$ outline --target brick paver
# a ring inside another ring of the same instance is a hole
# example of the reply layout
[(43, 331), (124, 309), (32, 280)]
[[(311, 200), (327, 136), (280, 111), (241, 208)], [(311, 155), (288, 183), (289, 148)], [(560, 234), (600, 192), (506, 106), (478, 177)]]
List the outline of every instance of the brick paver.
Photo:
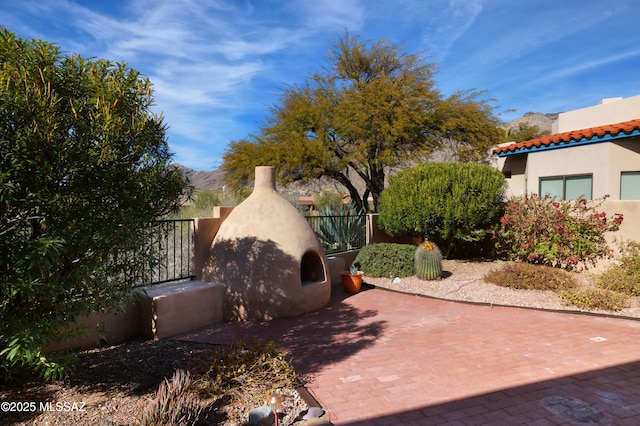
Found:
[(225, 343), (249, 335), (274, 341), (288, 353), (297, 372), (308, 377), (307, 389), (330, 414), (330, 420), (337, 425), (427, 425), (440, 424), (463, 425), (543, 425), (592, 423), (622, 425), (640, 424), (640, 321), (607, 317), (451, 302), (375, 289), (348, 296), (335, 286), (331, 304), (317, 312), (296, 318), (280, 319), (264, 323), (218, 324), (182, 338), (188, 340), (215, 343)]

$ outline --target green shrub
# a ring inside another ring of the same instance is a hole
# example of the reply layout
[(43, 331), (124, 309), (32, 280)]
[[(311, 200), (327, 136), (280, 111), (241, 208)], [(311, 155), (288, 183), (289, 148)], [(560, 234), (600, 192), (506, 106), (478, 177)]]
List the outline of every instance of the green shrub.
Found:
[(599, 288), (595, 289), (583, 290), (575, 292), (569, 291), (570, 292), (560, 291), (560, 297), (566, 306), (575, 306), (581, 309), (588, 310), (619, 311), (627, 306), (627, 297), (623, 294), (613, 291)]
[(64, 54), (55, 44), (35, 39), (26, 40), (0, 28), (0, 204), (0, 379), (26, 369), (50, 379), (62, 376), (65, 368), (46, 348), (81, 331), (74, 321), (93, 312), (117, 312), (125, 306), (136, 285), (144, 282), (156, 262), (156, 249), (152, 247), (150, 222), (176, 212), (184, 198), (190, 196), (191, 190), (177, 167), (172, 164), (163, 118), (153, 112), (153, 88), (149, 80), (123, 63)]
[(496, 234), (498, 247), (514, 260), (572, 270), (580, 266), (594, 265), (600, 259), (610, 257), (612, 252), (607, 244), (604, 233), (618, 230), (622, 220), (622, 215), (618, 214), (609, 219), (605, 213), (595, 211), (605, 198), (591, 202), (581, 198), (571, 201), (556, 201), (554, 197), (547, 196), (540, 198), (534, 194), (528, 197), (516, 197), (505, 205), (504, 214), (500, 221), (500, 226)]
[(506, 184), (503, 174), (492, 166), (467, 163), (427, 163), (401, 171), (390, 178), (389, 185), (382, 193), (379, 214), (379, 224), (390, 235), (411, 235), (425, 238), (436, 243), (442, 250), (445, 258), (461, 253), (485, 239), (492, 226), (496, 224), (501, 214)]
[(609, 290), (625, 294), (631, 296), (640, 296), (640, 284), (633, 276), (629, 275), (623, 267), (619, 265), (614, 265), (606, 270), (606, 271), (598, 275), (597, 282), (598, 287), (607, 290)]
[(366, 275), (372, 277), (405, 277), (414, 275), (414, 262), (415, 246), (408, 244), (384, 243), (368, 244), (361, 249), (354, 262), (360, 263), (360, 269)]
[(330, 214), (323, 211), (327, 209), (331, 209), (333, 211), (339, 211), (344, 204), (342, 195), (340, 193), (333, 191), (327, 191), (323, 190), (314, 200), (314, 205), (317, 210), (323, 214)]
[(535, 265), (519, 262), (505, 264), (501, 269), (489, 272), (484, 278), (487, 281), (498, 285), (515, 289), (534, 290), (567, 290), (575, 288), (577, 284), (571, 274), (565, 271), (545, 266)]

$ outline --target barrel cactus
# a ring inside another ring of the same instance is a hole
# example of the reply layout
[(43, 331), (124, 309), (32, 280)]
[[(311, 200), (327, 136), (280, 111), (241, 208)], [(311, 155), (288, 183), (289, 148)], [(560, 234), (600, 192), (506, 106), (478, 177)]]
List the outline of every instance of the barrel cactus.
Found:
[(425, 241), (416, 248), (414, 261), (417, 277), (424, 280), (439, 280), (442, 276), (442, 254), (439, 248), (433, 242)]

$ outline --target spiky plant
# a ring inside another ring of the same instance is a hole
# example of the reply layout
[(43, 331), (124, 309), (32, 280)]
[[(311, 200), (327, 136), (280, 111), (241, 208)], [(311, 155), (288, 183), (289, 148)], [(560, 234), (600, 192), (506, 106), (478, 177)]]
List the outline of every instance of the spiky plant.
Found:
[(188, 389), (191, 383), (191, 379), (189, 373), (178, 368), (170, 381), (166, 379), (160, 385), (155, 398), (144, 412), (142, 418), (138, 423), (139, 426), (164, 425), (194, 425), (199, 424), (205, 414), (203, 408), (196, 398), (194, 394), (189, 393)]
[(439, 280), (442, 276), (442, 253), (435, 243), (429, 241), (425, 241), (416, 248), (414, 261), (417, 277), (424, 280)]

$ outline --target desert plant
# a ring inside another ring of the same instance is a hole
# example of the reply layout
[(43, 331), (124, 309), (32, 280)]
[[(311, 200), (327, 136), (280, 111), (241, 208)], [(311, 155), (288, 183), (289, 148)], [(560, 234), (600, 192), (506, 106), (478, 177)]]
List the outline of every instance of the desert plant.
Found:
[(359, 264), (354, 262), (351, 266), (350, 265), (349, 271), (351, 275), (356, 275), (360, 272), (359, 265)]
[(621, 246), (621, 250), (620, 265), (623, 270), (638, 283), (640, 283), (640, 243), (633, 241), (626, 241)]
[(418, 278), (426, 280), (439, 280), (442, 276), (442, 255), (440, 250), (433, 242), (425, 241), (416, 248), (414, 259), (416, 274)]
[(344, 251), (358, 248), (358, 242), (363, 239), (366, 217), (358, 212), (351, 204), (341, 204), (336, 208), (334, 205), (326, 204), (323, 210), (319, 211), (317, 216), (311, 217), (309, 221), (314, 231), (320, 240), (324, 249), (328, 252)]
[(597, 276), (597, 284), (599, 288), (625, 294), (631, 296), (640, 296), (640, 283), (621, 266), (619, 265), (613, 265)]
[(566, 306), (575, 306), (581, 309), (588, 310), (619, 311), (627, 306), (627, 298), (624, 294), (609, 290), (598, 288), (578, 291), (560, 291), (560, 297)]
[(226, 185), (231, 188), (244, 187), (253, 180), (253, 168), (260, 164), (278, 164), (278, 177), (284, 183), (323, 178), (338, 184), (346, 190), (360, 211), (378, 211), (380, 194), (384, 188), (388, 170), (429, 157), (434, 150), (447, 149), (455, 144), (458, 157), (473, 160), (486, 157), (489, 147), (494, 145), (500, 137), (500, 120), (494, 114), (491, 100), (486, 99), (484, 91), (461, 90), (443, 98), (432, 77), (437, 65), (424, 61), (425, 55), (405, 52), (402, 45), (395, 45), (385, 40), (362, 40), (346, 31), (330, 49), (326, 57), (329, 61), (300, 84), (290, 84), (285, 87), (277, 104), (268, 109), (270, 113), (259, 133), (231, 143), (223, 159), (222, 169)]
[(419, 237), (425, 236), (441, 248), (445, 258), (467, 251), (472, 251), (473, 246), (484, 240), (492, 226), (497, 223), (502, 210), (506, 181), (503, 174), (495, 168), (485, 165), (466, 163), (426, 163), (401, 171), (390, 179), (389, 186), (381, 193), (381, 204), (379, 214), (379, 223), (384, 230), (391, 235), (407, 234)]
[(569, 201), (559, 201), (549, 196), (541, 197), (533, 194), (527, 197), (517, 197), (510, 200), (504, 207), (504, 214), (500, 221), (500, 226), (496, 233), (497, 245), (510, 259), (571, 270), (596, 264), (597, 260), (610, 257), (612, 253), (605, 238), (605, 233), (618, 230), (623, 218), (619, 213), (610, 218), (604, 213), (596, 210), (607, 197), (589, 202), (585, 198)]
[(156, 394), (155, 398), (145, 410), (138, 424), (139, 426), (180, 425), (195, 425), (202, 421), (206, 413), (194, 394), (189, 393), (189, 387), (191, 384), (190, 374), (180, 369), (174, 372), (171, 381), (166, 379), (160, 385)]
[(354, 260), (360, 264), (360, 268), (366, 276), (374, 277), (404, 277), (414, 275), (414, 262), (415, 246), (408, 244), (384, 243), (378, 243), (374, 244), (369, 244), (362, 248)]
[(578, 285), (572, 275), (568, 272), (555, 268), (519, 262), (515, 262), (506, 264), (500, 269), (489, 272), (484, 278), (487, 282), (514, 289), (535, 290), (567, 290), (575, 288)]

